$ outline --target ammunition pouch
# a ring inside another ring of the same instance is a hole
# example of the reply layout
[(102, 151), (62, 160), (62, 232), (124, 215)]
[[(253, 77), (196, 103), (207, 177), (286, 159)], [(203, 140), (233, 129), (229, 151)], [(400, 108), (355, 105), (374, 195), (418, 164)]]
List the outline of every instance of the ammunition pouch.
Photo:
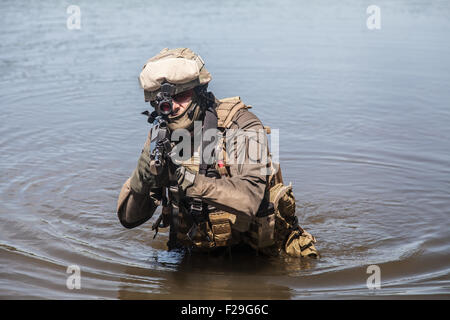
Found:
[(232, 232), (231, 228), (232, 222), (234, 217), (231, 214), (221, 211), (217, 212), (211, 213), (210, 212), (209, 217), (214, 242), (216, 247), (227, 246), (231, 244), (232, 240)]
[[(189, 247), (193, 247), (197, 249), (204, 250), (212, 249), (218, 247), (228, 246), (233, 244), (232, 229), (232, 225), (236, 219), (235, 215), (222, 211), (215, 211), (208, 214), (208, 221), (204, 221), (194, 225), (193, 221), (191, 217), (188, 217), (189, 213), (184, 214), (180, 220), (178, 235), (178, 241), (183, 245)], [(196, 229), (193, 237), (189, 237), (188, 232), (194, 226)]]

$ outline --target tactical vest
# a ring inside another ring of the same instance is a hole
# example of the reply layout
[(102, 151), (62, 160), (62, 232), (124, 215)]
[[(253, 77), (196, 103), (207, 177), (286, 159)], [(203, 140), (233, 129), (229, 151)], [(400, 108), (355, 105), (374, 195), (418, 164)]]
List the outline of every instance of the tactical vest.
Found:
[[(232, 213), (219, 210), (209, 213), (209, 220), (204, 227), (202, 232), (198, 232), (194, 238), (189, 238), (188, 233), (192, 226), (186, 218), (188, 213), (185, 208), (179, 208), (176, 235), (177, 241), (184, 246), (207, 250), (219, 247), (228, 246), (242, 242), (246, 243), (255, 249), (264, 251), (278, 253), (283, 247), (287, 253), (298, 256), (317, 254), (313, 244), (315, 239), (298, 226), (297, 219), (295, 215), (295, 200), (291, 185), (284, 186), (280, 168), (275, 168), (270, 160), (272, 174), (267, 178), (266, 196), (273, 207), (272, 213), (260, 217), (238, 216)], [(243, 103), (238, 96), (220, 100), (216, 109), (218, 117), (218, 130), (225, 130), (230, 128), (233, 118), (239, 110), (252, 108)], [(215, 165), (221, 176), (226, 177), (230, 175), (226, 162)], [(264, 127), (266, 133), (270, 135), (270, 127)], [(186, 165), (195, 170), (197, 165)]]

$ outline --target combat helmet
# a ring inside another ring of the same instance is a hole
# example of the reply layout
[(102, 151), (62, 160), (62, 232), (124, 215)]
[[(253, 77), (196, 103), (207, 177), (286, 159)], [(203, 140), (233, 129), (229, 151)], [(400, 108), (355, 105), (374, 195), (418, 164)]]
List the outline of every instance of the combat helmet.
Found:
[(165, 48), (158, 54), (147, 61), (139, 77), (140, 85), (144, 90), (145, 102), (153, 101), (160, 90), (161, 86), (164, 82), (168, 82), (176, 86), (175, 94), (201, 86), (207, 85), (211, 80), (211, 75), (205, 67), (205, 64), (201, 57), (188, 48), (181, 48), (171, 49)]

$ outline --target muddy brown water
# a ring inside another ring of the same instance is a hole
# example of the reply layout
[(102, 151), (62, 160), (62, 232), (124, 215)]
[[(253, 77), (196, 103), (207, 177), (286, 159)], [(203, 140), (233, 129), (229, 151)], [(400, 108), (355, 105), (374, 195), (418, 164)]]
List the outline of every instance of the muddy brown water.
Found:
[[(125, 299), (136, 298), (293, 299), (316, 298), (449, 298), (450, 294), (450, 85), (450, 6), (447, 1), (405, 1), (347, 1), (336, 4), (323, 1), (278, 1), (274, 2), (232, 1), (212, 6), (208, 1), (174, 2), (169, 9), (164, 1), (129, 1), (125, 4), (107, 1), (76, 1), (81, 10), (81, 30), (68, 30), (66, 26), (68, 1), (52, 2), (1, 1), (0, 8), (0, 174), (0, 298)], [(269, 259), (246, 252), (232, 252), (232, 258), (166, 252), (167, 232), (162, 232), (152, 241), (151, 222), (130, 231), (121, 227), (114, 211), (120, 187), (134, 168), (149, 127), (139, 113), (147, 108), (136, 78), (145, 61), (164, 47), (189, 46), (201, 54), (214, 78), (210, 88), (219, 98), (239, 95), (265, 124), (280, 129), (280, 155), (285, 180), (293, 183), (300, 223), (317, 237), (322, 259), (313, 261), (282, 257)], [(366, 29), (366, 7), (372, 3), (381, 7), (381, 30)], [(369, 290), (366, 284), (368, 265), (379, 265), (381, 273), (381, 289)], [(66, 288), (68, 265), (78, 265), (81, 270), (81, 290)]]

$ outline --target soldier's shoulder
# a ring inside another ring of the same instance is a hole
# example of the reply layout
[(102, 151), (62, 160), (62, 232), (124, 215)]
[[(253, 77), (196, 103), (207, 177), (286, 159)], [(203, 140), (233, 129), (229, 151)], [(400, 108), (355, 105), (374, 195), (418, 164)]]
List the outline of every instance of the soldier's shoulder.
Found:
[(262, 129), (263, 125), (259, 118), (252, 112), (247, 109), (240, 109), (234, 116), (232, 120), (240, 129)]
[(229, 125), (243, 129), (247, 129), (252, 128), (258, 129), (263, 127), (262, 123), (259, 119), (253, 112), (248, 110), (253, 106), (247, 105), (243, 102), (239, 96), (235, 96), (218, 100), (218, 105), (217, 110), (219, 121), (219, 125), (224, 125), (225, 127)]

